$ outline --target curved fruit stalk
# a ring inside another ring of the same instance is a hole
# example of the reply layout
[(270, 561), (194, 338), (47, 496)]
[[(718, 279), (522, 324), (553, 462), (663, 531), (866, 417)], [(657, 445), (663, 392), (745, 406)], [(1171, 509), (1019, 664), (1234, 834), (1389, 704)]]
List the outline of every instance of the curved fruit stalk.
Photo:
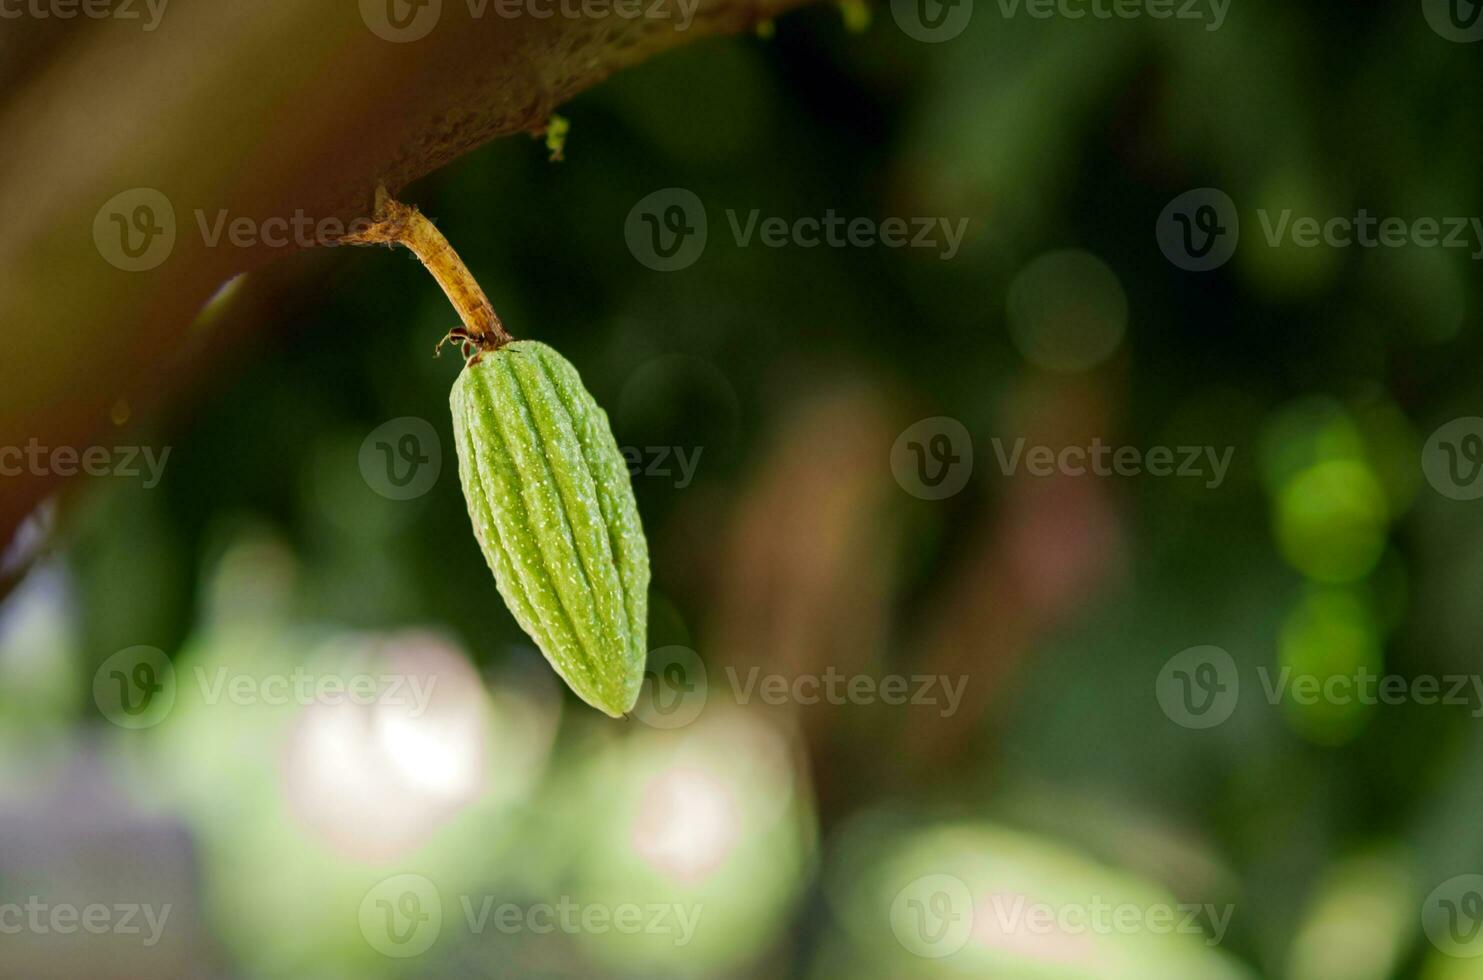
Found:
[(448, 336), (472, 351), (450, 395), (461, 483), (476, 536), (510, 612), (573, 691), (590, 705), (618, 718), (636, 703), (646, 659), (648, 552), (627, 468), (603, 410), (588, 393), (572, 365), (544, 343), (512, 340), (464, 264), (430, 221), (379, 190), (374, 222), (369, 228), (343, 239), (349, 244), (400, 243), (415, 252), (443, 288), (464, 322)]

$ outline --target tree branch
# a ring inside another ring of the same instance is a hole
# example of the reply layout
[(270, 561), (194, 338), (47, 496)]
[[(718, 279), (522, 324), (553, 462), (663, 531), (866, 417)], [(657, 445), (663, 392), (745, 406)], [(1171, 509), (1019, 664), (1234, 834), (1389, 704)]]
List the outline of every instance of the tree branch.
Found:
[[(467, 0), (372, 0), (306, 3), (301, 0), (255, 0), (251, 3), (169, 4), (153, 30), (142, 20), (8, 21), (0, 58), (0, 132), (6, 135), (0, 166), (0, 328), (6, 341), (0, 363), (0, 446), (82, 447), (107, 429), (109, 408), (125, 394), (137, 405), (194, 366), (176, 350), (204, 301), (230, 277), (309, 244), (331, 244), (352, 220), (366, 215), (378, 184), (394, 191), (496, 136), (543, 129), (554, 107), (621, 68), (698, 36), (744, 29), (803, 0), (700, 0), (690, 23), (638, 19), (508, 16), (509, 8)], [(55, 473), (0, 477), (0, 543), (58, 481)], [(263, 232), (250, 242), (232, 243), (230, 221), (248, 218)], [(420, 40), (403, 40), (425, 27), (429, 9), (434, 24)]]

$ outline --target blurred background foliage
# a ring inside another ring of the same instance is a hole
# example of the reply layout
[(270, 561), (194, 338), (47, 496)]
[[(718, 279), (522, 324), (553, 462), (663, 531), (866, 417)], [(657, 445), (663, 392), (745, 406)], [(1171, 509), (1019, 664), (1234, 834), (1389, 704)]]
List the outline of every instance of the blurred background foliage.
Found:
[[(1483, 978), (1483, 960), (1446, 956), (1425, 939), (1421, 910), (1428, 892), (1483, 857), (1483, 728), (1470, 707), (1301, 703), (1244, 696), (1230, 722), (1205, 731), (1180, 728), (1160, 711), (1154, 683), (1169, 657), (1203, 643), (1227, 649), (1252, 692), (1261, 668), (1311, 674), (1477, 674), (1483, 611), (1483, 508), (1437, 495), (1421, 478), (1421, 445), (1447, 419), (1479, 413), (1479, 268), (1466, 250), (1267, 247), (1253, 219), (1231, 264), (1190, 274), (1164, 260), (1152, 231), (1163, 206), (1190, 187), (1220, 187), (1251, 215), (1482, 215), (1479, 51), (1439, 39), (1413, 4), (1235, 2), (1226, 23), (1011, 18), (980, 2), (964, 35), (936, 46), (906, 37), (883, 6), (858, 34), (829, 6), (786, 16), (769, 37), (703, 41), (626, 72), (562, 109), (573, 125), (559, 164), (536, 141), (500, 140), (406, 191), (458, 247), (515, 335), (548, 341), (578, 366), (624, 445), (700, 452), (694, 482), (634, 477), (655, 565), (651, 645), (693, 648), (712, 681), (701, 717), (674, 732), (604, 720), (564, 693), (504, 609), (472, 538), (453, 468), (446, 399), (458, 363), (430, 356), (455, 314), (407, 254), (343, 249), (295, 257), (269, 307), (233, 311), (254, 281), (225, 293), (181, 345), (216, 357), (184, 401), (149, 418), (117, 406), (117, 442), (173, 447), (159, 487), (113, 478), (78, 486), (35, 519), (45, 538), (31, 572), (0, 609), (0, 900), (173, 902), (171, 926), (153, 949), (116, 937), (0, 936), (0, 976), (28, 977), (794, 976), (1354, 980)], [(390, 731), (312, 708), (204, 703), (190, 682), (163, 723), (137, 733), (109, 725), (92, 704), (93, 672), (114, 652), (143, 644), (167, 651), (178, 674), (404, 668), (439, 676), (435, 708), (414, 730)], [(893, 927), (893, 899), (915, 878), (953, 874), (974, 893), (1234, 906), (1222, 943), (1140, 934), (1012, 944), (979, 926), (955, 956), (918, 955)], [(923, 250), (737, 247), (724, 212), (968, 217), (968, 237), (951, 262)], [(962, 707), (857, 705), (764, 710), (730, 704), (725, 669), (966, 676)], [(1235, 447), (1228, 479), (1214, 489), (1197, 480), (1006, 475), (990, 444), (1024, 437), (1032, 444)], [(455, 895), (505, 902), (694, 903), (705, 909), (694, 937), (468, 932)], [(357, 907), (377, 881), (408, 872), (435, 880), (444, 898), (443, 937), (421, 958), (384, 958), (356, 929)], [(675, 274), (648, 271), (624, 247), (624, 219), (637, 200), (661, 187), (688, 187), (706, 203), (711, 239), (700, 262)], [(973, 436), (976, 465), (963, 493), (919, 501), (893, 480), (889, 448), (906, 425), (930, 415), (959, 419)], [(442, 477), (425, 497), (387, 500), (363, 480), (356, 454), (378, 424), (407, 415), (427, 419), (444, 439)]]

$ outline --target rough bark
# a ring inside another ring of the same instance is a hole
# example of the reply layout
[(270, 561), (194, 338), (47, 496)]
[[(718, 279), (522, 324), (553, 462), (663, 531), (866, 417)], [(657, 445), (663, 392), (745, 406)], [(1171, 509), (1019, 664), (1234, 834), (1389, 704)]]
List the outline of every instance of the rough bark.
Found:
[[(197, 227), (196, 212), (235, 217), (349, 221), (370, 211), (378, 182), (394, 191), (496, 136), (542, 129), (554, 107), (624, 66), (699, 36), (741, 30), (802, 0), (701, 0), (689, 27), (677, 31), (675, 20), (502, 16), (492, 0), (478, 17), (479, 0), (421, 0), (441, 8), (434, 29), (419, 41), (395, 42), (376, 33), (388, 10), (411, 15), (419, 9), (402, 0), (257, 0), (169, 4), (152, 32), (140, 20), (25, 18), (0, 23), (0, 330), (0, 447), (83, 447), (109, 428), (108, 410), (125, 393), (162, 389), (178, 363), (190, 323), (205, 301), (228, 278), (301, 246), (209, 247)], [(126, 227), (136, 245), (147, 241), (131, 200), (100, 216), (106, 202), (136, 187), (161, 191), (174, 210), (175, 242), (166, 260), (147, 271), (125, 271), (112, 265), (95, 241), (95, 220), (121, 244)], [(0, 477), (0, 544), (58, 481), (54, 473)]]

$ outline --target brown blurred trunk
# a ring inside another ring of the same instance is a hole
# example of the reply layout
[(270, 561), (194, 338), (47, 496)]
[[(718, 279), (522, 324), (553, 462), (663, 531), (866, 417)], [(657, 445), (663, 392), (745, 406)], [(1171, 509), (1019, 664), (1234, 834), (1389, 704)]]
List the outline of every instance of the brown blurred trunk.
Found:
[[(132, 4), (144, 20), (6, 19), (0, 41), (0, 318), (0, 447), (85, 447), (106, 429), (110, 408), (120, 396), (157, 397), (183, 368), (188, 327), (205, 301), (231, 276), (304, 246), (297, 240), (280, 245), (208, 243), (197, 216), (213, 227), (218, 217), (345, 222), (369, 211), (378, 181), (393, 191), (496, 136), (542, 129), (554, 107), (618, 69), (694, 37), (743, 29), (802, 0), (701, 0), (685, 30), (674, 20), (509, 16), (473, 0), (372, 0), (306, 3), (299, 0), (256, 0), (250, 3), (169, 3), (152, 31), (144, 2)], [(56, 482), (52, 474), (28, 473), (0, 481), (0, 546)], [(170, 225), (169, 214), (140, 210), (141, 199), (115, 196), (141, 188), (156, 189), (173, 209), (174, 244), (162, 262), (144, 271), (124, 271), (122, 247), (167, 239), (150, 231)], [(387, 14), (441, 11), (427, 36), (403, 43), (387, 39)]]

